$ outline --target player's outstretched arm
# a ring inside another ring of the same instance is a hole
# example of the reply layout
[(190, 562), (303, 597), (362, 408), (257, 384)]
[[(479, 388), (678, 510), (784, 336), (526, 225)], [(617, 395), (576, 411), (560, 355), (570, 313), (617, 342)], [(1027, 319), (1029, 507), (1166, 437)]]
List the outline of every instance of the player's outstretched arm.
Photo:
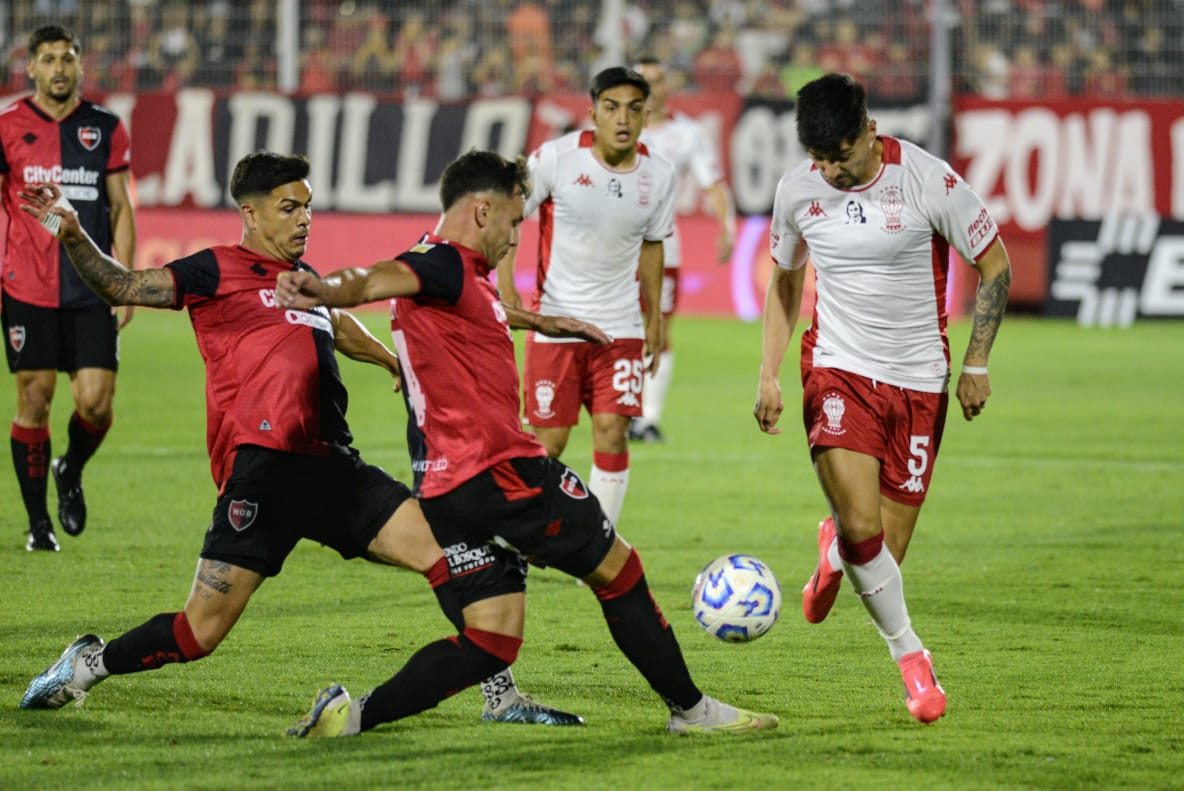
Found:
[(397, 260), (384, 260), (366, 268), (351, 268), (339, 270), (320, 278), (314, 273), (306, 271), (281, 272), (277, 280), (277, 302), (280, 307), (304, 309), (320, 305), (331, 307), (351, 307), (388, 298), (416, 295), (420, 290), (420, 281), (408, 266)]
[(21, 210), (33, 216), (63, 243), (74, 267), (83, 281), (111, 306), (142, 305), (154, 307), (172, 307), (175, 297), (175, 285), (170, 273), (162, 269), (132, 270), (101, 251), (80, 224), (77, 213), (63, 197), (59, 188), (51, 184), (41, 184), (26, 189), (20, 193)]
[(551, 337), (579, 338), (593, 343), (606, 344), (611, 343), (611, 337), (594, 325), (571, 317), (555, 316), (546, 316), (504, 303), (503, 305), (510, 328), (532, 330)]
[[(804, 286), (805, 268), (804, 261), (795, 269), (785, 269), (779, 266), (774, 267), (768, 287), (762, 323), (762, 350), (757, 399), (753, 413), (760, 429), (768, 434), (778, 434), (781, 430), (776, 426), (784, 407), (779, 379), (780, 369), (800, 311)], [(800, 245), (803, 255), (805, 245)]]
[(981, 278), (976, 293), (971, 333), (956, 390), (956, 395), (962, 407), (964, 418), (969, 421), (980, 414), (991, 392), (989, 376), (987, 372), (990, 351), (998, 332), (1005, 310), (1011, 282), (1011, 271), (1009, 257), (1001, 238), (996, 240), (976, 264)]
[(398, 391), (401, 386), (401, 373), (398, 359), (394, 352), (376, 337), (352, 314), (344, 310), (332, 309), (331, 315), (334, 331), (336, 350), (351, 359), (376, 365), (388, 371), (395, 378), (394, 390)]

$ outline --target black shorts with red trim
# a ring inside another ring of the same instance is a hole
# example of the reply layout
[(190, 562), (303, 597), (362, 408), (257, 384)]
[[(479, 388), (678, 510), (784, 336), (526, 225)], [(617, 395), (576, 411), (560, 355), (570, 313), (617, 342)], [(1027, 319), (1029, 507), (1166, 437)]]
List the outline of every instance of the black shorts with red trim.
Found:
[(83, 308), (50, 308), (33, 305), (16, 299), (5, 292), (2, 298), (2, 319), (8, 368), (13, 373), (24, 370), (57, 370), (71, 373), (83, 368), (96, 368), (118, 371), (118, 346), (117, 319), (107, 305)]
[(586, 576), (599, 566), (615, 541), (615, 530), (596, 498), (574, 471), (549, 456), (508, 459), (482, 472), (447, 494), (422, 500), (422, 508), (437, 540), (448, 555), (452, 548), (463, 545), (467, 548), (491, 544), (511, 550), (537, 566), (552, 566), (576, 577)]
[(286, 558), (301, 538), (314, 540), (337, 551), (345, 559), (364, 557), (372, 540), (404, 501), (411, 497), (409, 489), (376, 466), (366, 464), (354, 450), (327, 456), (307, 456), (254, 446), (240, 446), (236, 451), (232, 472), (215, 507), (200, 557), (229, 563), (270, 577), (279, 574)]

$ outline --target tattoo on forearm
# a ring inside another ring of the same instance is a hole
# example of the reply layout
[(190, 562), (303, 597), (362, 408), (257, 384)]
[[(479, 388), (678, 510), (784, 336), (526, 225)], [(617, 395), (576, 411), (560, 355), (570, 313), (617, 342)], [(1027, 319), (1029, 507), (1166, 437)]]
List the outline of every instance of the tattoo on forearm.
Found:
[(1003, 317), (1007, 301), (1011, 278), (1010, 270), (1006, 270), (996, 277), (981, 282), (976, 294), (972, 332), (967, 351), (967, 358), (986, 358), (990, 351)]
[(170, 307), (174, 300), (174, 288), (171, 276), (165, 271), (158, 269), (136, 271), (128, 269), (96, 249), (89, 240), (65, 242), (69, 255), (81, 279), (94, 291), (112, 305), (142, 305), (156, 307)]

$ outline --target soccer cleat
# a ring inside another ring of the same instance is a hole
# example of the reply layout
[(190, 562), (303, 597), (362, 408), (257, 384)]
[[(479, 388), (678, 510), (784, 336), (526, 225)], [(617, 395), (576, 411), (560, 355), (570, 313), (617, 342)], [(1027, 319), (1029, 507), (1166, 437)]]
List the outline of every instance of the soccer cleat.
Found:
[(836, 599), (843, 576), (843, 570), (832, 568), (828, 559), (829, 548), (836, 535), (833, 518), (829, 517), (819, 523), (818, 539), (819, 559), (814, 573), (802, 591), (802, 609), (806, 620), (811, 623), (821, 623), (828, 615)]
[(526, 695), (515, 693), (512, 701), (495, 711), (487, 703), (481, 715), (482, 721), (561, 726), (584, 725), (584, 719), (580, 716), (546, 706), (535, 701)]
[(77, 475), (68, 467), (64, 456), (51, 461), (51, 469), (58, 495), (58, 515), (60, 524), (68, 535), (77, 536), (84, 530), (87, 516), (87, 507), (81, 483), (80, 470)]
[(903, 656), (898, 662), (906, 693), (906, 704), (909, 712), (917, 721), (928, 724), (939, 719), (945, 712), (947, 698), (934, 673), (931, 655), (927, 650), (920, 650)]
[(628, 436), (630, 441), (649, 443), (661, 443), (665, 441), (664, 435), (656, 425), (652, 424), (643, 424), (639, 419), (632, 419), (629, 425)]
[(26, 551), (47, 551), (56, 552), (60, 550), (50, 519), (46, 516), (45, 518), (32, 521), (29, 528), (26, 546)]
[(731, 706), (708, 696), (704, 696), (702, 713), (695, 719), (688, 718), (688, 711), (673, 711), (667, 725), (667, 732), (682, 734), (741, 733), (761, 730), (766, 731), (776, 729), (779, 723), (779, 718), (773, 714), (753, 712)]
[(88, 691), (74, 683), (76, 672), (75, 664), (81, 655), (89, 649), (103, 647), (103, 641), (95, 635), (88, 634), (80, 637), (70, 644), (52, 666), (35, 678), (29, 685), (20, 703), (21, 709), (59, 709), (71, 700), (76, 700), (76, 706), (82, 706)]
[(343, 736), (349, 717), (351, 699), (348, 692), (340, 685), (334, 684), (317, 692), (311, 711), (295, 725), (286, 731), (287, 735), (302, 738), (329, 738)]

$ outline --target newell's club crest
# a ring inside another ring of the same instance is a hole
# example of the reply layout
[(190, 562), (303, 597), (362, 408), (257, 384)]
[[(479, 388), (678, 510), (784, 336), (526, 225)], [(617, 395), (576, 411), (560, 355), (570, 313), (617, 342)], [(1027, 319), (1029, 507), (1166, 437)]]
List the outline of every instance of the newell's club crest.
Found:
[(15, 325), (10, 327), (8, 332), (10, 345), (18, 353), (22, 351), (26, 340), (26, 328), (22, 325)]
[(574, 499), (580, 500), (585, 499), (589, 496), (588, 491), (583, 483), (575, 472), (570, 469), (565, 469), (561, 479), (559, 485), (563, 492)]
[(102, 135), (101, 131), (98, 127), (88, 126), (78, 127), (77, 133), (80, 144), (89, 151), (93, 151), (97, 148), (101, 141)]
[(232, 500), (229, 506), (228, 515), (228, 521), (234, 530), (241, 532), (250, 527), (256, 519), (259, 509), (257, 503), (245, 500)]

